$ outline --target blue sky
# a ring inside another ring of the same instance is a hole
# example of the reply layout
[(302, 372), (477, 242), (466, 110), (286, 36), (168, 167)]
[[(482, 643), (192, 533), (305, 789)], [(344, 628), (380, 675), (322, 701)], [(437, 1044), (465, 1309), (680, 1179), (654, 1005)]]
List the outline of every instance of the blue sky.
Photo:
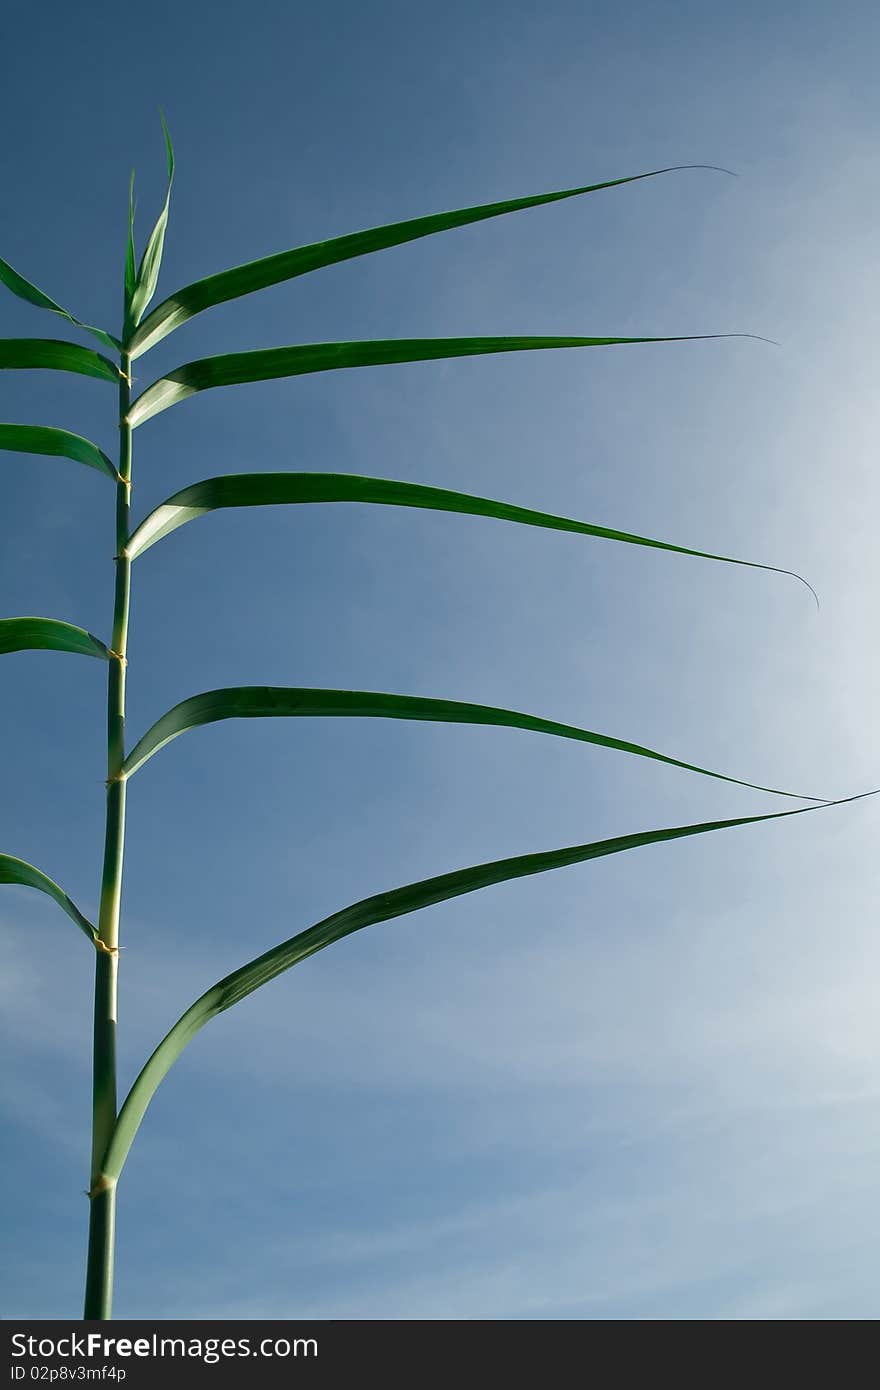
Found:
[[(188, 482), (222, 472), (295, 468), (367, 473), (458, 488), (804, 572), (823, 606), (787, 578), (470, 518), (340, 506), (217, 514), (164, 540), (135, 566), (129, 677), (130, 742), (179, 698), (216, 686), (258, 683), (380, 689), (506, 705), (631, 739), (747, 779), (833, 797), (878, 784), (876, 475), (877, 12), (865, 4), (406, 4), (248, 5), (159, 2), (135, 17), (99, 0), (83, 9), (53, 3), (7, 21), (0, 254), (81, 317), (117, 328), (128, 171), (137, 166), (140, 235), (162, 197), (161, 103), (179, 161), (160, 293), (256, 256), (381, 222), (684, 163), (724, 164), (740, 177), (688, 171), (452, 233), (327, 270), (205, 314), (139, 361), (140, 386), (192, 357), (301, 341), (481, 333), (650, 334), (753, 332), (778, 340), (667, 344), (338, 372), (205, 394), (148, 422), (136, 434), (134, 507), (138, 517)], [(727, 1319), (876, 1317), (880, 1041), (876, 1018), (876, 802), (649, 849), (487, 891), (362, 933), (305, 963), (212, 1024), (190, 1048), (157, 1095), (120, 1183), (118, 1317)], [(603, 751), (517, 732), (371, 721), (231, 721), (178, 739), (131, 782), (121, 985), (123, 1091), (158, 1038), (199, 992), (227, 971), (350, 900), (464, 864), (657, 826), (785, 808), (770, 798)], [(9, 1237), (0, 1308), (4, 1317), (78, 1316), (85, 1242), (92, 958), (81, 937), (37, 894), (6, 888), (2, 894), (3, 1228)], [(29, 652), (3, 659), (0, 849), (35, 862), (95, 911), (103, 818), (103, 667), (74, 657)], [(110, 635), (114, 496), (105, 479), (70, 463), (6, 455), (0, 581), (3, 614), (44, 613)], [(12, 372), (0, 384), (0, 419), (65, 426), (113, 448), (114, 397), (103, 382)], [(2, 336), (65, 336), (62, 324), (5, 294)]]

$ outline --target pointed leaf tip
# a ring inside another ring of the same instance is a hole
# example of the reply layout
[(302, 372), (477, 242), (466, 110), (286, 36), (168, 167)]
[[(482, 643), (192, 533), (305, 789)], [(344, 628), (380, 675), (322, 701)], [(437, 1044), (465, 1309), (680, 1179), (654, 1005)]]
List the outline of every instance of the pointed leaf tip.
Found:
[(127, 328), (133, 327), (131, 320), (131, 301), (135, 290), (137, 277), (134, 242), (134, 227), (135, 207), (134, 194), (135, 172), (133, 168), (130, 175), (128, 214), (128, 227), (124, 273), (125, 309)]
[(636, 756), (734, 784), (794, 799), (822, 800), (739, 779), (661, 753), (640, 744), (514, 710), (466, 702), (382, 692), (312, 688), (243, 686), (213, 690), (188, 698), (169, 710), (148, 730), (126, 757), (122, 771), (127, 778), (139, 770), (153, 755), (184, 732), (208, 724), (235, 718), (379, 718), (501, 727), (532, 732), (573, 740)]
[(160, 111), (168, 161), (166, 194), (164, 202), (147, 242), (135, 280), (134, 288), (129, 297), (128, 318), (131, 328), (136, 327), (154, 295), (160, 271), (168, 219), (171, 193), (174, 174), (174, 153), (164, 116)]
[(224, 475), (197, 483), (179, 491), (147, 516), (132, 534), (124, 550), (132, 560), (185, 523), (214, 510), (234, 507), (345, 502), (400, 506), (443, 512), (473, 515), (642, 546), (710, 560), (780, 573), (796, 578), (810, 590), (818, 606), (817, 594), (803, 577), (791, 571), (679, 545), (465, 493), (418, 484), (336, 473), (281, 472)]
[(240, 353), (219, 355), (187, 363), (151, 384), (133, 403), (127, 420), (134, 427), (196, 393), (209, 389), (333, 370), (409, 363), (516, 352), (713, 340), (757, 337), (743, 333), (652, 336), (508, 336), (377, 340), (300, 344)]
[(489, 219), (550, 204), (679, 171), (704, 169), (732, 173), (718, 166), (694, 164), (674, 166), (588, 185), (431, 214), (332, 238), (271, 255), (204, 278), (180, 289), (155, 308), (131, 337), (129, 345), (133, 358), (140, 355), (195, 315), (207, 309), (331, 265)]
[(654, 830), (476, 865), (369, 897), (327, 917), (224, 977), (196, 1000), (160, 1042), (136, 1079), (122, 1107), (101, 1166), (107, 1175), (118, 1179), (145, 1114), (159, 1085), (196, 1034), (219, 1014), (308, 957), (367, 926), (376, 925), (438, 903), (520, 877), (531, 876), (637, 848), (726, 829), (800, 815), (861, 799), (858, 795), (821, 806)]

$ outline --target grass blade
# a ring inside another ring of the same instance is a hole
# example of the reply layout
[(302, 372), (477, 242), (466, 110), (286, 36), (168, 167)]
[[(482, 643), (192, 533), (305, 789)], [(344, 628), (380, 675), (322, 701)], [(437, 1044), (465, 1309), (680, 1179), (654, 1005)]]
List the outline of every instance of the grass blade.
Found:
[(135, 256), (134, 235), (135, 202), (134, 195), (135, 170), (130, 173), (128, 209), (128, 224), (124, 270), (124, 316), (125, 322), (124, 335), (127, 340), (134, 328), (132, 317), (132, 303), (137, 281), (137, 273)]
[[(502, 882), (553, 870), (647, 845), (824, 809), (814, 806), (788, 811), (646, 831), (596, 842), (496, 861), (471, 867), (372, 896), (334, 914), (252, 960), (214, 985), (188, 1008), (157, 1047), (135, 1081), (120, 1113), (101, 1169), (111, 1181), (118, 1178), (140, 1124), (159, 1085), (192, 1038), (213, 1018), (296, 964), (358, 930)], [(837, 805), (860, 798), (853, 797), (829, 804)]]
[(333, 370), (512, 352), (633, 344), (690, 341), (736, 337), (755, 337), (748, 334), (713, 334), (664, 337), (599, 337), (521, 336), (383, 340), (305, 344), (211, 357), (190, 362), (152, 384), (133, 404), (127, 418), (133, 427), (197, 392), (214, 388)]
[[(136, 278), (129, 305), (129, 315), (132, 325), (136, 326), (154, 295), (160, 270), (168, 218), (171, 192), (174, 174), (174, 152), (164, 116), (161, 117), (166, 144), (168, 167), (168, 177), (165, 201), (147, 242)], [(130, 196), (130, 241), (132, 234), (133, 210)]]
[(105, 660), (109, 659), (108, 649), (99, 639), (83, 628), (63, 621), (36, 616), (24, 616), (0, 620), (0, 654), (26, 650), (54, 650), (94, 657)]
[(121, 344), (118, 339), (101, 329), (88, 325), (58, 304), (21, 275), (7, 262), (0, 257), (0, 281), (8, 287), (15, 295), (37, 307), (59, 314), (71, 323), (89, 333), (111, 349), (120, 350)]
[(289, 280), (318, 269), (487, 219), (563, 200), (684, 169), (709, 169), (729, 173), (714, 166), (686, 164), (591, 185), (460, 209), (389, 224), (311, 244), (259, 259), (202, 279), (181, 289), (158, 306), (141, 325), (130, 340), (131, 356), (136, 358), (195, 315), (209, 308)]
[(131, 776), (158, 751), (187, 730), (231, 718), (308, 717), (383, 718), (508, 727), (562, 737), (640, 756), (741, 786), (803, 800), (823, 800), (743, 781), (657, 752), (647, 747), (562, 723), (506, 709), (463, 702), (376, 692), (284, 687), (235, 687), (209, 691), (182, 701), (160, 718), (134, 747), (123, 764), (124, 775)]
[(46, 894), (53, 899), (86, 935), (94, 945), (98, 935), (97, 930), (62, 889), (52, 880), (31, 864), (12, 856), (0, 854), (0, 883), (34, 888)]
[(98, 378), (118, 385), (120, 375), (117, 366), (102, 355), (91, 349), (67, 341), (28, 338), (24, 339), (0, 339), (0, 369), (49, 369), (66, 371)]
[(95, 469), (118, 482), (119, 476), (114, 464), (102, 450), (83, 437), (65, 430), (49, 427), (0, 423), (0, 449), (16, 452), (65, 457)]
[(224, 475), (194, 484), (173, 495), (145, 518), (132, 535), (123, 553), (134, 559), (183, 524), (216, 509), (243, 506), (351, 502), (402, 506), (479, 516), (617, 541), (789, 575), (804, 583), (819, 604), (814, 590), (804, 578), (789, 570), (693, 549), (617, 530), (459, 492), (416, 484), (335, 473), (269, 473)]

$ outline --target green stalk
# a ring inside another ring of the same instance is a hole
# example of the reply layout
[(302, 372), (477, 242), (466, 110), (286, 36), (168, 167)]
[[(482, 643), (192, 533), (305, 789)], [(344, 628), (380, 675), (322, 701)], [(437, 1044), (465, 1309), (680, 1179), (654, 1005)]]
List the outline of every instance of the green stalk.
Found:
[(124, 847), (125, 815), (124, 739), (126, 662), (131, 562), (123, 553), (129, 534), (132, 429), (129, 420), (131, 356), (122, 352), (119, 393), (120, 481), (117, 486), (114, 619), (109, 668), (107, 722), (108, 756), (105, 845), (99, 920), (99, 941), (96, 961), (93, 1058), (93, 1110), (89, 1237), (84, 1318), (105, 1320), (111, 1317), (113, 1281), (116, 1181), (103, 1174), (101, 1165), (111, 1137), (117, 1114), (116, 1077), (116, 1041), (118, 946)]

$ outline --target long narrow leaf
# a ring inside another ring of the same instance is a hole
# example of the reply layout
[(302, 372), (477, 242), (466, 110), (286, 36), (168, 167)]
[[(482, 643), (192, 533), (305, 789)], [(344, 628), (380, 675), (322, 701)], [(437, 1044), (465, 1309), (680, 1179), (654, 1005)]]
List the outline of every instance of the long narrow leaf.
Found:
[(155, 292), (161, 264), (174, 174), (174, 153), (166, 123), (162, 115), (162, 123), (166, 144), (168, 167), (168, 177), (166, 195), (163, 206), (146, 244), (131, 298), (129, 311), (132, 324), (137, 325)]
[(382, 340), (304, 344), (233, 354), (224, 354), (187, 363), (155, 382), (134, 402), (127, 420), (134, 427), (195, 393), (208, 389), (332, 370), (512, 352), (648, 343), (691, 341), (735, 337), (755, 337), (748, 334), (713, 334), (664, 337), (608, 337), (528, 336)]
[(349, 502), (392, 505), (479, 516), (617, 541), (790, 575), (806, 585), (818, 603), (814, 590), (804, 578), (789, 570), (693, 549), (617, 530), (459, 492), (417, 484), (334, 473), (270, 473), (223, 475), (196, 483), (175, 494), (148, 515), (132, 535), (123, 552), (133, 559), (182, 525), (209, 512), (222, 508), (268, 505)]
[(123, 772), (129, 777), (170, 741), (190, 729), (231, 718), (306, 717), (382, 718), (507, 727), (567, 738), (637, 755), (738, 785), (803, 800), (824, 800), (779, 790), (731, 777), (657, 752), (641, 745), (517, 711), (465, 702), (374, 692), (303, 688), (269, 687), (233, 687), (206, 692), (182, 701), (160, 718), (134, 747), (123, 764)]
[(65, 457), (95, 469), (118, 482), (119, 476), (113, 463), (101, 449), (83, 437), (58, 428), (5, 423), (0, 423), (0, 449), (16, 452)]
[(135, 210), (134, 189), (135, 173), (132, 169), (129, 185), (128, 225), (124, 271), (124, 293), (126, 337), (130, 334), (133, 327), (132, 312), (132, 303), (137, 281), (134, 240), (134, 224)]
[(377, 227), (274, 254), (204, 278), (179, 290), (155, 308), (134, 334), (129, 344), (132, 356), (136, 358), (195, 315), (209, 308), (330, 265), (428, 236), (506, 214), (563, 200), (684, 169), (712, 169), (718, 172), (731, 173), (716, 166), (688, 165), (677, 166), (591, 185), (444, 212)]
[(336, 913), (259, 956), (217, 983), (191, 1005), (159, 1044), (136, 1079), (121, 1110), (101, 1170), (110, 1180), (118, 1179), (137, 1131), (156, 1089), (189, 1042), (213, 1018), (299, 962), (356, 931), (495, 884), (580, 863), (635, 848), (729, 828), (821, 810), (826, 807), (805, 807), (794, 810), (641, 832), (605, 840), (486, 863), (425, 880), (367, 898)]
[(63, 621), (37, 616), (24, 616), (0, 620), (0, 654), (26, 650), (54, 650), (94, 657), (105, 660), (109, 659), (108, 649), (99, 639), (83, 628)]
[(118, 339), (101, 329), (87, 324), (69, 312), (18, 273), (8, 262), (0, 258), (0, 282), (4, 283), (15, 295), (37, 307), (49, 310), (60, 315), (76, 326), (91, 334), (109, 348), (119, 350), (121, 345)]
[(115, 383), (119, 381), (119, 370), (111, 361), (92, 349), (62, 340), (28, 339), (0, 339), (0, 369), (49, 369), (66, 371), (98, 378)]
[(12, 856), (0, 854), (0, 883), (34, 888), (50, 896), (85, 934), (93, 944), (98, 938), (97, 930), (62, 889), (51, 879), (31, 864)]

